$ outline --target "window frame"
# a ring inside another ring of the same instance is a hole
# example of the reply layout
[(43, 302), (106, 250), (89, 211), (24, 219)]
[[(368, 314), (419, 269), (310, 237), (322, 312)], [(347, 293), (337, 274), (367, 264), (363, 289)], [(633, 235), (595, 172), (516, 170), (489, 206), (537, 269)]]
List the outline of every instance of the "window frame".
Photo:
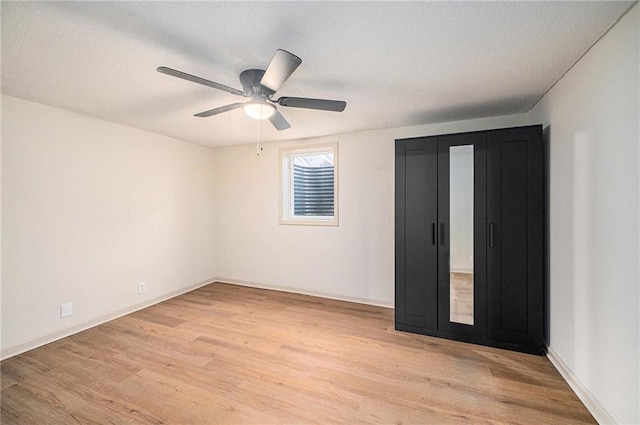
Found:
[[(308, 145), (300, 145), (281, 147), (279, 151), (279, 224), (286, 225), (327, 226), (338, 226), (339, 209), (338, 204), (339, 195), (338, 188), (339, 165), (338, 154), (338, 142), (327, 143)], [(333, 216), (295, 216), (293, 209), (293, 162), (292, 158), (297, 155), (321, 154), (330, 152), (333, 154), (334, 181), (334, 211)]]

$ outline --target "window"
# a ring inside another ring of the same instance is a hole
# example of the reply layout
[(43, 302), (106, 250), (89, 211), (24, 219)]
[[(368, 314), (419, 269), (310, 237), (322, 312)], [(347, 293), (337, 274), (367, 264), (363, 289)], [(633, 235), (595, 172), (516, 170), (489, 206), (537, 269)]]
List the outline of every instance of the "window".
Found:
[(280, 224), (338, 225), (338, 186), (337, 171), (338, 167), (337, 154), (337, 143), (311, 146), (305, 147), (283, 148), (280, 151), (281, 163), (281, 213)]

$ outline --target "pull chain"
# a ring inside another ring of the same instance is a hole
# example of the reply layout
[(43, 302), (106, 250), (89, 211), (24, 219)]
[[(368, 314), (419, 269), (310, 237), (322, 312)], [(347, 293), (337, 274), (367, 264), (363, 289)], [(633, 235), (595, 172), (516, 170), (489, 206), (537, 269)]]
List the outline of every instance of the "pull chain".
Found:
[(260, 144), (260, 130), (259, 132), (260, 126), (260, 121), (262, 120), (256, 120), (256, 126), (257, 130), (256, 135), (256, 155), (259, 156), (262, 150), (262, 148)]

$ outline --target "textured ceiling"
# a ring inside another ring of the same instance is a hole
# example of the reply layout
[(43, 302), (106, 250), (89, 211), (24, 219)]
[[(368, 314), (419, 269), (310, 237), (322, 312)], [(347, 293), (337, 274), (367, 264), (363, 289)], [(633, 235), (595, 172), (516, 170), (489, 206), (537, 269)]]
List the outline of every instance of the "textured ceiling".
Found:
[(263, 141), (293, 139), (346, 132), (526, 112), (630, 6), (633, 2), (2, 2), (2, 92), (211, 147), (255, 142), (256, 122), (239, 110), (208, 118), (195, 118), (192, 114), (245, 99), (155, 72), (161, 64), (239, 89), (238, 73), (247, 68), (264, 68), (278, 47), (300, 56), (304, 62), (276, 95), (337, 99), (347, 101), (346, 111), (339, 113), (279, 107), (293, 127), (279, 133), (266, 121), (259, 126)]

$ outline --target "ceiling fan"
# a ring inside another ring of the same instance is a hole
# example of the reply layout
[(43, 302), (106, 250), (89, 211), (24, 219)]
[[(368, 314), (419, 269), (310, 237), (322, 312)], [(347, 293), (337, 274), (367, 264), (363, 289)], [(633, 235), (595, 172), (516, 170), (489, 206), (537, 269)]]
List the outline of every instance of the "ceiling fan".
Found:
[(250, 99), (249, 101), (234, 103), (195, 114), (196, 117), (208, 117), (236, 109), (242, 108), (246, 114), (255, 119), (268, 119), (278, 131), (289, 129), (290, 125), (274, 104), (282, 106), (339, 112), (344, 111), (347, 102), (333, 100), (292, 97), (281, 97), (275, 101), (272, 97), (303, 61), (300, 58), (284, 50), (278, 49), (273, 57), (266, 70), (250, 69), (241, 72), (239, 78), (244, 90), (239, 90), (231, 87), (163, 66), (157, 68), (158, 72), (190, 81)]

